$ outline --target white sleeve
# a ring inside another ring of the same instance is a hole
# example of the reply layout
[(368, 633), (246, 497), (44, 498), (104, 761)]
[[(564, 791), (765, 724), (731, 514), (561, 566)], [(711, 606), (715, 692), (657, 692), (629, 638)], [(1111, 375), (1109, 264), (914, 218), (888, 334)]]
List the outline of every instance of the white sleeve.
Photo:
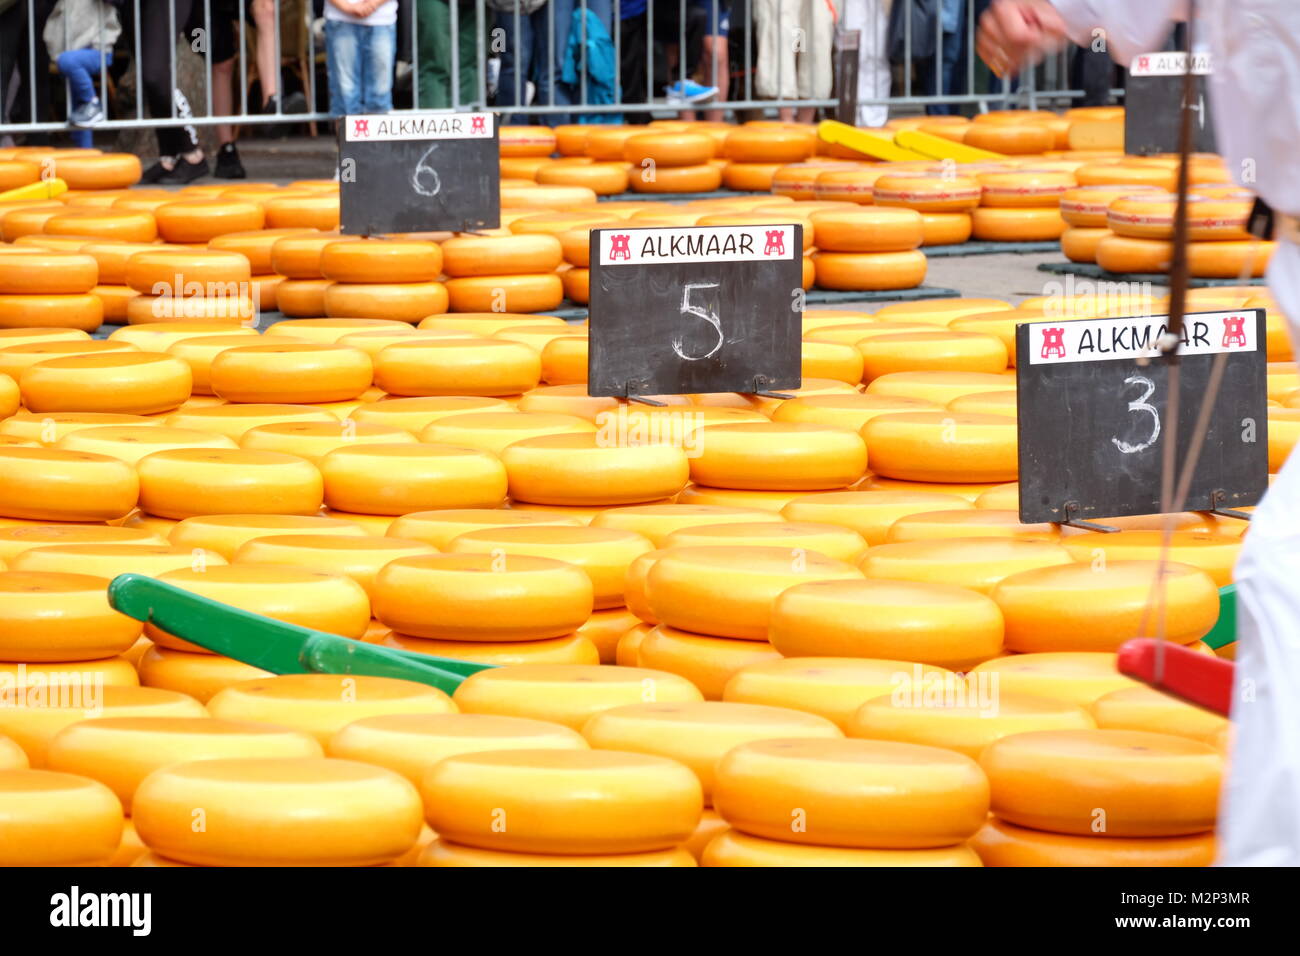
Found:
[(1174, 22), (1187, 18), (1187, 0), (1142, 0), (1136, 4), (1131, 0), (1051, 0), (1066, 23), (1072, 40), (1084, 48), (1092, 48), (1095, 41), (1101, 38), (1105, 43), (1105, 50), (1118, 63), (1127, 66), (1134, 56), (1160, 49), (1171, 31)]

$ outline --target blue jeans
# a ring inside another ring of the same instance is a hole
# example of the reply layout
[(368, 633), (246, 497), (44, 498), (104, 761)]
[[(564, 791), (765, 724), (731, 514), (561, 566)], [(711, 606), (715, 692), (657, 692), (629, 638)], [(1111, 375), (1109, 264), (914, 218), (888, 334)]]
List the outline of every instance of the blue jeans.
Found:
[[(495, 24), (505, 35), (495, 103), (499, 106), (520, 105), (515, 97), (515, 83), (518, 76), (520, 99), (526, 96), (526, 82), (532, 80), (536, 87), (533, 105), (551, 105), (552, 99), (556, 105), (570, 105), (579, 91), (570, 89), (561, 79), (573, 10), (582, 8), (579, 0), (550, 0), (531, 14), (521, 14), (519, 18), (519, 37), (514, 37), (515, 15), (509, 11), (497, 11)], [(508, 124), (540, 124), (553, 126), (570, 123), (569, 114), (559, 113), (531, 116), (505, 116), (501, 122)], [(586, 7), (609, 28), (612, 16), (612, 0), (587, 0)], [(550, 70), (548, 40), (553, 37), (555, 62)]]
[[(66, 51), (57, 57), (57, 65), (60, 72), (68, 79), (72, 106), (78, 106), (95, 99), (97, 94), (93, 77), (98, 75), (102, 60), (105, 68), (112, 63), (112, 52), (101, 52), (93, 48), (75, 50)], [(92, 146), (93, 139), (91, 130), (77, 129), (70, 131), (70, 136), (75, 146), (87, 148)]]
[(396, 25), (370, 26), (334, 20), (326, 20), (327, 62), (331, 114), (335, 116), (358, 114), (384, 113), (392, 111), (392, 92), (396, 39)]

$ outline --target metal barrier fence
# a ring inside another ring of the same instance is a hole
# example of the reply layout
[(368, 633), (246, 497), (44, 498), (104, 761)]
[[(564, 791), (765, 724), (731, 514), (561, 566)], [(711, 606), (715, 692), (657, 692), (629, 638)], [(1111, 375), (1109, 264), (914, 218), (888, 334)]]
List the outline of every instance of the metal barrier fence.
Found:
[[(67, 113), (90, 81), (108, 106), (95, 130), (192, 127), (321, 122), (340, 112), (377, 112), (368, 96), (350, 100), (342, 90), (343, 60), (350, 60), (362, 75), (377, 59), (379, 79), (370, 91), (385, 106), (396, 74), (409, 75), (411, 90), (396, 112), (494, 107), (515, 122), (644, 121), (650, 113), (675, 114), (698, 109), (711, 119), (725, 112), (778, 110), (784, 118), (826, 110), (858, 125), (878, 125), (896, 108), (1064, 105), (1085, 95), (1069, 83), (1071, 57), (1087, 51), (1065, 50), (1026, 74), (1019, 84), (991, 79), (974, 56), (975, 22), (989, 0), (571, 0), (352, 0), (374, 26), (359, 27), (330, 0), (17, 0), (0, 15), (0, 135), (67, 131)], [(75, 42), (98, 63), (78, 83), (65, 76), (63, 117), (49, 107), (64, 54)], [(182, 93), (178, 58), (186, 44), (199, 57), (201, 111)], [(125, 58), (135, 76), (134, 106), (122, 109), (113, 94)], [(296, 71), (306, 111), (284, 112), (284, 68)], [(270, 111), (250, 107), (250, 60), (256, 62), (262, 90), (274, 92)], [(357, 29), (383, 31), (366, 35), (367, 53), (359, 54)], [(500, 69), (495, 91), (489, 85), (489, 65)], [(663, 96), (674, 83), (685, 96)]]

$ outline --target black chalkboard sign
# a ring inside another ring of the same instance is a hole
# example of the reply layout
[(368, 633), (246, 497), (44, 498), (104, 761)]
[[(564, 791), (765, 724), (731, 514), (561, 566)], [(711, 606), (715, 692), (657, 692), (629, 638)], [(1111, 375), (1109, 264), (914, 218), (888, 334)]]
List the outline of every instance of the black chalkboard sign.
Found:
[[(1168, 51), (1138, 55), (1131, 61), (1125, 96), (1125, 153), (1132, 155), (1146, 155), (1178, 152), (1187, 56), (1182, 52)], [(1192, 152), (1217, 152), (1216, 138), (1210, 112), (1210, 99), (1207, 92), (1207, 76), (1210, 71), (1210, 53), (1197, 53), (1192, 59), (1196, 97), (1190, 105), (1194, 112), (1192, 126)]]
[(749, 393), (798, 387), (801, 381), (802, 229), (801, 224), (700, 227), (593, 229), (590, 240), (589, 362), (588, 391), (593, 396), (735, 392)]
[(347, 235), (369, 235), (399, 232), (466, 231), (499, 227), (499, 136), (494, 114), (486, 112), (345, 116), (339, 126), (340, 194), (340, 230)]
[[(1030, 322), (1016, 327), (1020, 520), (1027, 523), (1161, 513), (1165, 409), (1169, 395), (1170, 363), (1154, 346), (1166, 329), (1167, 316)], [(1180, 357), (1176, 452), (1180, 470), (1192, 439), (1217, 354), (1227, 353), (1222, 382), (1214, 404), (1186, 503), (1188, 511), (1255, 505), (1268, 487), (1266, 351), (1263, 309), (1187, 314)]]

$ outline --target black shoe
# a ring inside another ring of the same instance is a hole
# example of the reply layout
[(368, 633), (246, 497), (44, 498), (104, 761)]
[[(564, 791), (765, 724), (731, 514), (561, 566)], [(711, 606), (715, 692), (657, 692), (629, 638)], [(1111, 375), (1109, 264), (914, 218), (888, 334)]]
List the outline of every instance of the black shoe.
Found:
[(159, 182), (170, 172), (159, 160), (144, 171), (139, 182), (147, 184), (151, 184)]
[(213, 174), (215, 178), (232, 179), (245, 179), (247, 175), (245, 169), (242, 165), (235, 143), (226, 143), (221, 146), (217, 153)]
[(182, 157), (178, 159), (173, 169), (159, 178), (157, 182), (164, 185), (183, 185), (206, 176), (210, 174), (210, 168), (206, 158), (202, 158), (197, 162), (189, 162)]

